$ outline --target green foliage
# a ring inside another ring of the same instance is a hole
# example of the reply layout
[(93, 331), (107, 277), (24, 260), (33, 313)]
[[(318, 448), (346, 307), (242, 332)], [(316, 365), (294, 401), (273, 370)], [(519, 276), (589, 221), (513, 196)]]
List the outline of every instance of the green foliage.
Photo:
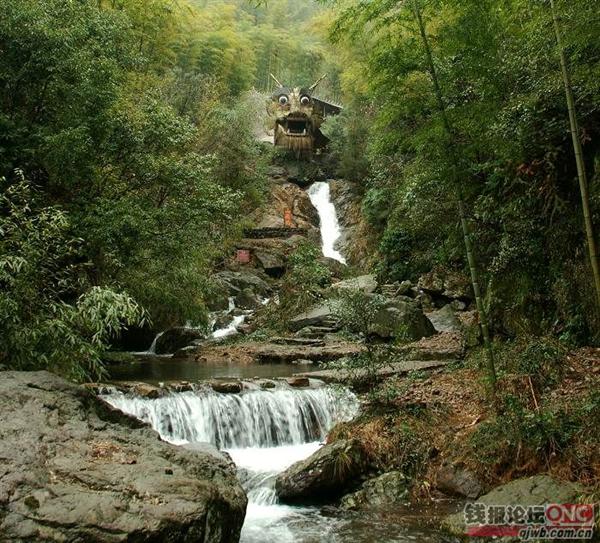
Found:
[[(354, 80), (357, 70), (367, 75), (363, 87), (345, 87), (349, 101), (358, 100), (372, 113), (366, 145), (370, 165), (369, 182), (362, 207), (366, 218), (383, 231), (380, 274), (393, 278), (438, 266), (466, 267), (452, 180), (459, 171), (464, 199), (472, 213), (470, 223), (486, 290), (486, 299), (496, 330), (512, 335), (553, 330), (576, 344), (590, 339), (590, 330), (598, 330), (593, 297), (586, 295), (592, 289), (582, 229), (580, 200), (555, 41), (546, 4), (516, 0), (500, 3), (495, 0), (472, 2), (419, 2), (430, 39), (441, 92), (453, 131), (451, 143), (435, 100), (411, 3), (375, 2), (336, 2), (337, 17), (331, 33), (349, 60), (341, 76)], [(585, 161), (592, 178), (590, 186), (595, 223), (599, 218), (597, 179), (600, 129), (598, 73), (600, 23), (590, 0), (557, 1), (573, 76)], [(400, 269), (409, 255), (411, 269)], [(447, 150), (451, 144), (458, 164)]]
[(250, 41), (246, 33), (235, 34), (230, 25), (238, 25), (234, 8), (195, 7), (185, 0), (175, 3), (168, 0), (83, 1), (79, 2), (7, 0), (0, 21), (0, 42), (9, 53), (0, 57), (0, 174), (14, 181), (17, 166), (36, 184), (49, 202), (59, 204), (81, 241), (77, 258), (91, 261), (85, 277), (92, 285), (117, 284), (148, 310), (156, 327), (204, 319), (210, 267), (241, 229), (240, 207), (253, 208), (263, 200), (265, 161), (253, 132), (257, 104), (242, 92), (252, 84), (252, 51), (246, 54)]
[(302, 242), (293, 253), (289, 256), (289, 276), (285, 279), (291, 284), (295, 284), (304, 288), (309, 291), (315, 288), (325, 288), (331, 284), (331, 273), (325, 264), (320, 262), (322, 255), (320, 248), (316, 245), (310, 242)]
[(505, 346), (500, 354), (500, 358), (507, 370), (531, 377), (533, 383), (539, 387), (551, 386), (558, 383), (563, 373), (567, 349), (554, 338), (546, 337), (526, 337)]
[(268, 328), (281, 331), (286, 328), (288, 320), (322, 300), (323, 296), (323, 290), (331, 284), (331, 271), (321, 262), (322, 254), (320, 248), (311, 242), (305, 241), (300, 244), (288, 258), (288, 264), (287, 271), (281, 279), (278, 304), (269, 304), (261, 313), (262, 320), (261, 324)]
[(89, 263), (82, 259), (82, 241), (72, 236), (67, 214), (59, 207), (41, 207), (29, 184), (22, 179), (11, 185), (3, 179), (0, 200), (0, 325), (3, 331), (0, 337), (0, 362), (13, 369), (48, 369), (75, 380), (98, 379), (103, 376), (101, 358), (113, 339), (126, 325), (143, 324), (143, 311), (127, 294), (98, 286), (90, 286), (85, 279), (85, 270)]
[(492, 467), (496, 470), (503, 470), (510, 466), (518, 471), (531, 472), (538, 468), (547, 469), (553, 461), (559, 458), (572, 460), (570, 464), (574, 477), (581, 478), (588, 470), (593, 469), (597, 447), (598, 434), (595, 421), (600, 413), (600, 403), (597, 391), (567, 408), (561, 407), (549, 407), (535, 411), (528, 409), (518, 397), (511, 395), (504, 396), (502, 409), (496, 417), (481, 424), (470, 438), (470, 446), (482, 463)]

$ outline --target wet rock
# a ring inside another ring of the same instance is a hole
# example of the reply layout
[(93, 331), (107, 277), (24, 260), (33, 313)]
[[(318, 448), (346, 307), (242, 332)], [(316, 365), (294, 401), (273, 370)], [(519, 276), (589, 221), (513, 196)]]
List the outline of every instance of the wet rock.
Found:
[(232, 393), (240, 393), (243, 388), (243, 384), (239, 381), (223, 381), (218, 380), (212, 381), (210, 383), (211, 388), (216, 392), (229, 394)]
[(427, 312), (427, 317), (431, 322), (437, 332), (447, 332), (460, 333), (462, 330), (462, 326), (456, 315), (452, 305), (448, 304), (438, 310), (428, 313)]
[(302, 388), (309, 387), (310, 385), (309, 378), (307, 377), (288, 377), (290, 378), (286, 378), (286, 381), (289, 386), (297, 388)]
[(358, 491), (343, 497), (340, 504), (340, 507), (347, 510), (360, 510), (409, 502), (409, 491), (410, 481), (400, 471), (392, 471), (381, 475), (365, 482)]
[(233, 470), (237, 470), (236, 466), (231, 457), (227, 452), (217, 449), (213, 444), (206, 442), (194, 442), (192, 443), (188, 443), (181, 445), (184, 449), (209, 456), (214, 458), (218, 461), (227, 464)]
[(253, 293), (262, 297), (267, 297), (271, 290), (268, 284), (259, 276), (248, 271), (242, 271), (238, 272), (230, 271), (223, 271), (215, 274), (215, 279), (221, 283), (227, 290), (229, 296), (235, 296), (241, 291), (247, 288), (253, 291)]
[(374, 275), (365, 275), (341, 281), (333, 284), (330, 288), (334, 291), (345, 290), (362, 292), (366, 294), (370, 294), (374, 293), (378, 285)]
[(165, 390), (159, 387), (146, 383), (136, 383), (131, 386), (130, 390), (137, 396), (152, 399), (160, 398), (166, 394)]
[(293, 331), (298, 331), (309, 326), (328, 326), (335, 317), (330, 303), (325, 303), (315, 307), (308, 311), (302, 313), (293, 318), (289, 322), (289, 328)]
[(8, 541), (38, 541), (114, 543), (130, 541), (165, 541), (219, 543), (237, 543), (245, 514), (246, 498), (231, 466), (223, 460), (202, 452), (192, 452), (162, 441), (156, 433), (144, 424), (110, 407), (85, 389), (45, 372), (4, 372), (0, 381), (0, 455), (3, 467), (0, 471), (0, 539)]
[(449, 462), (444, 462), (437, 472), (436, 481), (437, 488), (443, 492), (450, 494), (462, 496), (473, 499), (479, 497), (483, 492), (483, 486), (474, 473), (463, 466)]
[(138, 327), (140, 326), (129, 326), (123, 330), (119, 337), (113, 338), (111, 342), (112, 346), (115, 350), (119, 350), (133, 352), (140, 352), (145, 350), (150, 346), (158, 331), (148, 326)]
[(198, 351), (198, 345), (194, 344), (182, 348), (177, 350), (172, 356), (173, 359), (183, 359), (193, 357)]
[(311, 503), (337, 498), (354, 485), (366, 462), (366, 455), (358, 440), (342, 440), (325, 445), (308, 458), (293, 465), (278, 476), (276, 480), (276, 491), (278, 496), (282, 501)]
[(347, 270), (347, 266), (343, 264), (337, 260), (332, 258), (321, 256), (318, 261), (318, 262), (328, 268), (330, 272), (333, 277), (342, 277)]
[(253, 290), (249, 288), (245, 288), (235, 296), (235, 303), (236, 307), (245, 310), (255, 310), (261, 306), (261, 299)]
[(370, 328), (370, 333), (383, 338), (388, 338), (401, 337), (406, 340), (415, 341), (423, 337), (427, 337), (434, 334), (435, 330), (432, 324), (422, 311), (413, 301), (396, 299), (387, 299), (376, 313)]
[(156, 339), (155, 350), (156, 354), (171, 354), (175, 352), (179, 349), (191, 345), (195, 340), (206, 339), (206, 333), (203, 331), (195, 328), (181, 327), (175, 327), (166, 330)]
[[(582, 488), (575, 483), (559, 481), (547, 475), (537, 475), (532, 477), (518, 479), (496, 488), (490, 492), (478, 498), (477, 502), (487, 505), (513, 505), (517, 504), (526, 506), (541, 505), (549, 503), (574, 503), (578, 495), (582, 492)], [(464, 515), (462, 511), (445, 518), (442, 523), (443, 527), (451, 533), (458, 536), (464, 536), (465, 528)]]

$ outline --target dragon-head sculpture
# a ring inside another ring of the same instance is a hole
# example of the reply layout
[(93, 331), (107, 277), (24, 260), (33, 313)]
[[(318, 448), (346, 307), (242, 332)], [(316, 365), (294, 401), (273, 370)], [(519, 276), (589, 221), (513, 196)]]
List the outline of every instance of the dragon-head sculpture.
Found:
[(341, 107), (327, 102), (314, 96), (314, 90), (325, 76), (309, 87), (288, 87), (280, 83), (273, 75), (278, 87), (272, 94), (268, 109), (270, 115), (274, 121), (274, 145), (301, 153), (310, 153), (317, 149), (325, 147), (329, 140), (321, 133), (320, 127), (327, 115), (335, 115), (341, 111)]

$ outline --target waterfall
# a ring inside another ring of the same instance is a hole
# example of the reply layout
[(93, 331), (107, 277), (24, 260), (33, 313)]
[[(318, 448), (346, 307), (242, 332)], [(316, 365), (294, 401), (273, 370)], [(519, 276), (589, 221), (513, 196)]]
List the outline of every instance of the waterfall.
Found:
[(307, 192), (312, 203), (319, 213), (323, 255), (327, 257), (332, 258), (346, 265), (346, 261), (339, 251), (335, 249), (335, 244), (340, 237), (341, 233), (334, 204), (330, 200), (330, 187), (328, 183), (324, 182), (315, 182), (309, 188)]
[(283, 385), (275, 389), (249, 391), (239, 394), (223, 394), (208, 390), (182, 392), (155, 399), (142, 398), (120, 393), (106, 395), (101, 397), (113, 406), (150, 424), (164, 439), (173, 443), (209, 442), (222, 449), (256, 447), (275, 447), (283, 445), (295, 445), (321, 440), (336, 421), (348, 418), (355, 412), (356, 398), (349, 392), (342, 392), (330, 387), (296, 389)]
[(316, 514), (313, 508), (297, 508), (278, 504), (275, 489), (276, 476), (294, 463), (309, 456), (318, 449), (334, 423), (351, 419), (358, 412), (358, 399), (349, 390), (326, 386), (298, 390), (283, 384), (273, 389), (247, 391), (237, 394), (221, 394), (208, 389), (175, 393), (156, 399), (141, 398), (118, 392), (102, 395), (103, 399), (113, 406), (150, 424), (166, 440), (175, 444), (195, 442), (209, 442), (228, 452), (238, 468), (239, 477), (247, 493), (249, 501), (241, 542), (277, 541), (282, 543), (297, 540), (288, 527), (288, 519), (308, 514)]

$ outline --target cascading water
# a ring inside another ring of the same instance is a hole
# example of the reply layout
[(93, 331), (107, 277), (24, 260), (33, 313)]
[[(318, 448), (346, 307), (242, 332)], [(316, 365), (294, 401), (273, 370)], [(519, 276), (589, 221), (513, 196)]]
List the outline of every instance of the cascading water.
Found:
[(339, 251), (335, 249), (335, 245), (341, 234), (341, 230), (338, 221), (335, 207), (330, 198), (330, 187), (328, 183), (324, 182), (315, 182), (309, 188), (307, 192), (312, 203), (319, 213), (323, 255), (327, 257), (332, 258), (346, 265), (346, 261)]
[(246, 542), (297, 541), (298, 537), (291, 532), (290, 520), (304, 522), (320, 518), (316, 509), (293, 507), (278, 504), (274, 486), (276, 476), (292, 464), (307, 457), (319, 448), (327, 433), (336, 422), (350, 419), (358, 411), (358, 401), (350, 391), (325, 386), (305, 389), (294, 389), (285, 384), (273, 389), (248, 391), (238, 394), (221, 394), (205, 389), (172, 394), (158, 399), (139, 398), (117, 392), (102, 396), (110, 405), (149, 423), (166, 440), (179, 445), (198, 442), (209, 442), (228, 452), (238, 467), (240, 478), (248, 494), (249, 503), (241, 540)]

